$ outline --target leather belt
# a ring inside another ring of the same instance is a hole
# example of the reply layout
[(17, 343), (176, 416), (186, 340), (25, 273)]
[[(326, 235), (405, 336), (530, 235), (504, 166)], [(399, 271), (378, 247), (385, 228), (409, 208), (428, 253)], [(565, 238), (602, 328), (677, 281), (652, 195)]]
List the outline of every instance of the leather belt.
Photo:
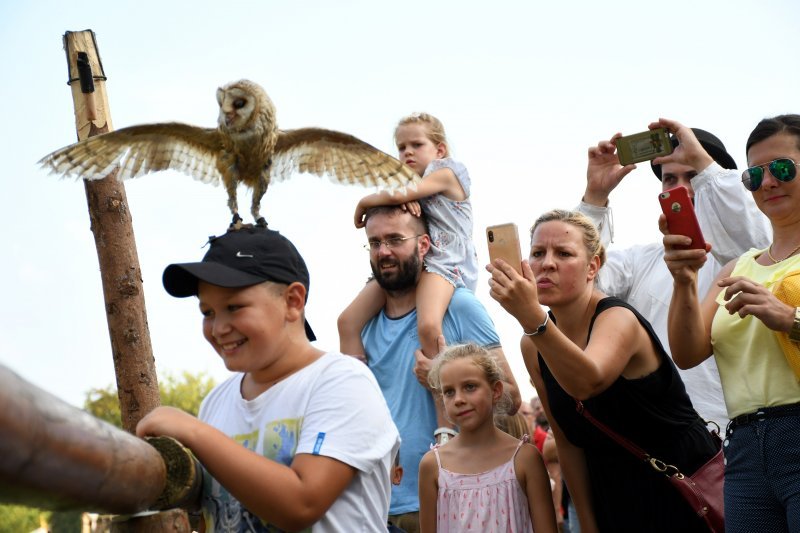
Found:
[(740, 426), (749, 424), (756, 421), (760, 421), (769, 418), (792, 416), (800, 415), (800, 402), (794, 404), (782, 405), (778, 406), (761, 408), (754, 412), (737, 416), (732, 419), (733, 426)]

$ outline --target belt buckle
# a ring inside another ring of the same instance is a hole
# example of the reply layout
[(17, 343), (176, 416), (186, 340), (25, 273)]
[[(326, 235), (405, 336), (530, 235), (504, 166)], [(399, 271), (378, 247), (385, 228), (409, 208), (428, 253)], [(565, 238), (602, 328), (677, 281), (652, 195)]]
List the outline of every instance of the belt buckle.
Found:
[(757, 421), (762, 422), (766, 419), (766, 414), (764, 410), (758, 410), (757, 412), (752, 415)]

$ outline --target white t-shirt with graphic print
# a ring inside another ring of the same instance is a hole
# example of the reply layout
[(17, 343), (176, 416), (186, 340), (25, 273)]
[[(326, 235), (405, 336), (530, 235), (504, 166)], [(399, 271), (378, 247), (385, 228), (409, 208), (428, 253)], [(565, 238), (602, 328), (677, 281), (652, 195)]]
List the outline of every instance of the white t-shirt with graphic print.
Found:
[[(213, 389), (201, 405), (199, 419), (213, 426), (254, 452), (289, 467), (296, 453), (306, 453), (334, 458), (355, 468), (356, 476), (323, 517), (308, 530), (314, 532), (385, 532), (391, 491), (390, 471), (400, 440), (385, 400), (374, 377), (364, 364), (351, 357), (336, 353), (326, 353), (313, 363), (276, 384), (253, 400), (243, 400), (240, 390), (243, 374), (237, 374)], [(234, 531), (281, 531), (274, 526), (263, 522), (245, 508), (205, 471), (202, 504), (207, 533)]]

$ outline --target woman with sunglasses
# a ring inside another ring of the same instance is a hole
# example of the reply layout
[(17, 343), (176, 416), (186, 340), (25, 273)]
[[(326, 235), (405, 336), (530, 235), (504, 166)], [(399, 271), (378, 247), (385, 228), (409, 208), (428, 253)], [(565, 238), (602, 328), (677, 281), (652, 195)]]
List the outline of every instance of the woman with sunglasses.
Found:
[(792, 114), (762, 120), (751, 133), (746, 148), (749, 167), (743, 174), (742, 183), (752, 192), (756, 205), (769, 219), (773, 229), (773, 240), (767, 248), (750, 250), (724, 267), (711, 290), (701, 303), (697, 293), (697, 273), (708, 251), (677, 249), (687, 243), (688, 237), (668, 234), (663, 216), (659, 223), (664, 236), (665, 260), (675, 279), (669, 317), (669, 340), (675, 363), (684, 368), (692, 368), (713, 354), (719, 370), (730, 421), (724, 446), (726, 460), (725, 495), (726, 531), (800, 531), (800, 367), (795, 359), (800, 355), (800, 259), (800, 180), (796, 180), (800, 158), (800, 115)]

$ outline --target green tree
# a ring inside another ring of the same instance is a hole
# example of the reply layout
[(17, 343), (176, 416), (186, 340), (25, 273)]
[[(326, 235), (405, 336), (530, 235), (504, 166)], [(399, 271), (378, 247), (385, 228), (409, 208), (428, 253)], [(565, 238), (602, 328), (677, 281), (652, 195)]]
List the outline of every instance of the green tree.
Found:
[[(167, 405), (179, 408), (197, 417), (201, 402), (215, 385), (215, 381), (204, 372), (195, 374), (185, 371), (178, 377), (168, 373), (159, 379), (159, 390), (162, 405)], [(94, 416), (121, 428), (121, 412), (117, 392), (114, 386), (110, 385), (104, 388), (92, 389), (87, 393), (84, 408), (87, 412)]]
[(41, 526), (41, 518), (47, 519), (49, 512), (38, 509), (17, 505), (0, 505), (0, 533), (16, 533), (32, 531)]
[(179, 408), (193, 415), (197, 416), (202, 401), (215, 385), (215, 381), (204, 372), (193, 374), (184, 370), (179, 379), (170, 374), (165, 374), (164, 379), (159, 380), (161, 404)]
[(116, 389), (110, 385), (105, 388), (99, 389), (92, 389), (87, 392), (83, 409), (93, 416), (114, 425), (119, 428), (122, 428), (120, 405)]

